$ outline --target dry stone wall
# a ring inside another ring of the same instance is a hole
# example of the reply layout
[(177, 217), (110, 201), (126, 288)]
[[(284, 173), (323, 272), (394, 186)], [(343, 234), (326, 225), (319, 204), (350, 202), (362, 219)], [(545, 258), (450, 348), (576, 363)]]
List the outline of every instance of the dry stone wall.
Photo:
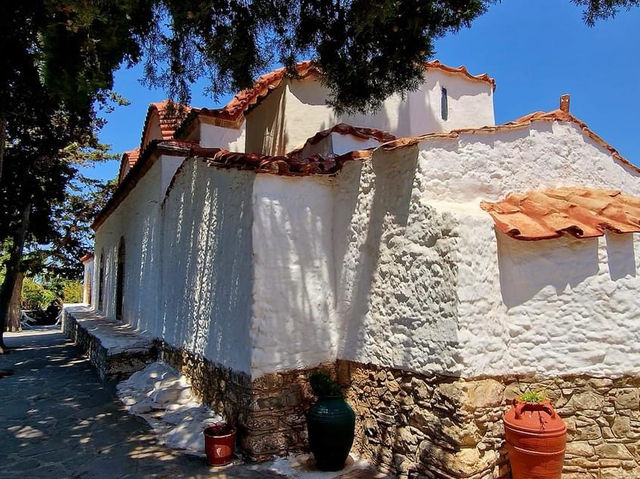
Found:
[(573, 376), (550, 379), (502, 377), (467, 380), (440, 376), (426, 376), (404, 371), (343, 361), (338, 361), (338, 378), (357, 414), (356, 450), (389, 471), (407, 478), (432, 478), (505, 479), (510, 477), (501, 418), (513, 398), (527, 390), (545, 389), (568, 426), (568, 441), (563, 479), (640, 478), (640, 377), (626, 377), (614, 379)]
[[(160, 358), (180, 371), (190, 379), (193, 390), (204, 402), (223, 415), (230, 422), (237, 426), (239, 445), (251, 460), (260, 461), (279, 455), (307, 450), (307, 440), (305, 412), (313, 400), (307, 378), (316, 368), (267, 374), (253, 380), (246, 373), (236, 372), (213, 363), (200, 355), (162, 343), (160, 347)], [(335, 371), (335, 364), (330, 364), (318, 367), (331, 373)]]

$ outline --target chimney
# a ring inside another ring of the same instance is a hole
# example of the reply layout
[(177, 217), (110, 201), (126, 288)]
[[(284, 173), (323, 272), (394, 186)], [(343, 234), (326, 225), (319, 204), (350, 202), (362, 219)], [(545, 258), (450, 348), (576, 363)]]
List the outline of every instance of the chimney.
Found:
[(566, 113), (570, 113), (570, 95), (568, 94), (562, 94), (560, 98), (560, 110)]

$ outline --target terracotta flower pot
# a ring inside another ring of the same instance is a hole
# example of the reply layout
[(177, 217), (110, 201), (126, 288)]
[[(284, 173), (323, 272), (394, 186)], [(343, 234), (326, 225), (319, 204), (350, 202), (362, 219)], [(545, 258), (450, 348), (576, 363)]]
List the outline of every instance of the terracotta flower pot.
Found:
[(503, 419), (507, 444), (513, 479), (561, 479), (566, 443), (566, 426), (564, 422), (557, 414), (548, 400), (538, 403), (524, 402), (515, 398), (512, 408), (508, 410)]
[(236, 429), (229, 425), (225, 424), (214, 424), (204, 429), (205, 449), (208, 464), (214, 466), (220, 466), (228, 464), (231, 462), (235, 451)]

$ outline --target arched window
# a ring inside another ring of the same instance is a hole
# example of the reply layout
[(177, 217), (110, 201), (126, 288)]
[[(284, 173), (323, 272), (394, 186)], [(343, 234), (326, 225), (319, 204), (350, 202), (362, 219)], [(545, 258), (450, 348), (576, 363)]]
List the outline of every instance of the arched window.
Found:
[(104, 288), (105, 276), (104, 255), (104, 251), (102, 251), (100, 255), (99, 262), (99, 267), (98, 290), (98, 310), (103, 311), (104, 299)]
[(441, 117), (444, 121), (448, 120), (448, 98), (447, 89), (443, 87), (442, 86), (441, 93)]
[(122, 320), (123, 302), (124, 275), (125, 273), (125, 246), (124, 237), (121, 237), (118, 248), (118, 256), (116, 276), (116, 320)]

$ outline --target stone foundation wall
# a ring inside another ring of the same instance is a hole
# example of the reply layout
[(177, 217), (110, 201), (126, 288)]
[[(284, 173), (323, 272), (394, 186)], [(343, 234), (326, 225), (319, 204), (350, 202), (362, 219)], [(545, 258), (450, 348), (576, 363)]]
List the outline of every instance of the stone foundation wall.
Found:
[[(279, 455), (307, 450), (305, 411), (314, 399), (308, 384), (308, 376), (314, 371), (321, 369), (335, 376), (344, 389), (347, 400), (356, 412), (356, 433), (353, 451), (373, 462), (386, 472), (413, 479), (508, 479), (510, 474), (501, 419), (513, 398), (527, 390), (544, 388), (568, 426), (568, 442), (563, 479), (628, 479), (640, 477), (640, 378), (625, 377), (616, 379), (577, 377), (546, 379), (515, 377), (486, 378), (469, 380), (435, 375), (428, 376), (407, 371), (341, 360), (309, 369), (267, 374), (253, 380), (247, 375), (214, 364), (200, 356), (158, 342), (159, 357), (189, 377), (197, 395), (237, 426), (239, 444), (250, 459), (260, 461)], [(75, 322), (66, 320), (65, 332), (87, 352), (99, 371), (109, 371), (109, 359), (96, 340)]]
[(224, 416), (228, 421), (237, 426), (242, 426), (244, 417), (249, 408), (249, 401), (251, 386), (250, 376), (245, 373), (232, 371), (232, 370), (215, 364), (201, 356), (186, 350), (176, 348), (162, 341), (159, 345), (159, 359), (167, 363), (189, 378), (194, 392), (203, 402)]
[[(260, 461), (268, 459), (274, 456), (307, 450), (307, 441), (305, 417), (304, 412), (314, 399), (307, 383), (307, 378), (316, 368), (263, 375), (252, 381), (246, 373), (239, 373), (215, 364), (204, 358), (182, 349), (176, 349), (163, 342), (160, 346), (160, 358), (180, 371), (190, 379), (194, 392), (206, 403), (237, 427), (239, 445), (251, 460)], [(330, 364), (321, 368), (332, 373), (336, 366)]]
[(65, 310), (62, 321), (62, 329), (65, 336), (72, 340), (79, 349), (86, 355), (102, 381), (111, 382), (118, 382), (128, 378), (133, 373), (143, 369), (157, 358), (157, 349), (154, 343), (150, 342), (148, 347), (115, 352), (111, 351), (103, 345), (99, 337), (89, 331), (69, 312)]
[(437, 376), (426, 376), (399, 370), (339, 361), (337, 370), (339, 382), (346, 388), (347, 399), (357, 412), (355, 452), (368, 458), (389, 472), (408, 478), (436, 478), (501, 479), (510, 477), (501, 418), (513, 398), (527, 390), (544, 388), (568, 426), (568, 442), (563, 479), (640, 478), (640, 378), (607, 379), (580, 377), (545, 379), (509, 377), (466, 380)]

